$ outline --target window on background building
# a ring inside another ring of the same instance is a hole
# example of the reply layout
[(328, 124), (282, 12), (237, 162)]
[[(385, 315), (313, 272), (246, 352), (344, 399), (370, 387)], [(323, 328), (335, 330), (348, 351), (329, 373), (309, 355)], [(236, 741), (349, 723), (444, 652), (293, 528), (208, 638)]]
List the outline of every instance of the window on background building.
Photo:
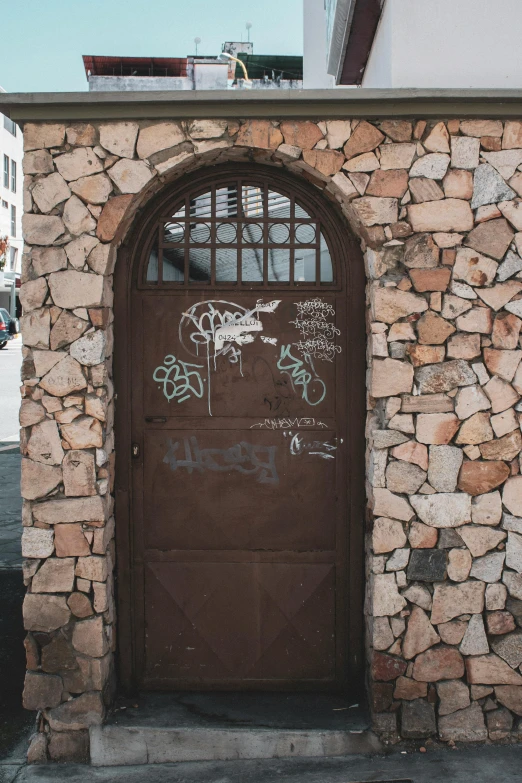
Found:
[(1, 204), (2, 204), (2, 208), (8, 209), (8, 202), (2, 199)]
[(17, 128), (16, 124), (9, 118), (4, 115), (3, 119), (4, 123), (4, 128), (14, 136), (17, 136), (16, 132)]
[(15, 193), (17, 188), (17, 166), (16, 161), (12, 160), (11, 163), (11, 191)]
[(9, 173), (10, 169), (9, 164), (9, 160), (8, 156), (4, 154), (4, 167), (3, 180), (3, 184), (5, 188), (9, 188)]
[(16, 237), (16, 207), (15, 205), (11, 205), (11, 235), (12, 237)]
[(18, 249), (14, 247), (10, 247), (10, 267), (11, 271), (15, 271), (16, 269), (17, 259), (18, 253)]

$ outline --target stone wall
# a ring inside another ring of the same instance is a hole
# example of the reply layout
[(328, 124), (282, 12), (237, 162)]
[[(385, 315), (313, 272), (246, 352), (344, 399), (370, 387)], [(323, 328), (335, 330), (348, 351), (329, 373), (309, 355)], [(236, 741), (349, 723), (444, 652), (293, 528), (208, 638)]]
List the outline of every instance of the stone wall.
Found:
[(25, 706), (41, 712), (28, 757), (34, 760), (88, 757), (88, 727), (102, 721), (114, 689), (112, 658), (116, 643), (113, 577), (115, 557), (113, 504), (114, 458), (112, 358), (112, 276), (117, 250), (137, 209), (168, 182), (192, 168), (224, 161), (255, 160), (305, 177), (341, 208), (366, 253), (369, 312), (368, 358), (367, 489), (374, 520), (367, 532), (367, 604), (369, 693), (376, 731), (388, 739), (437, 736), (444, 741), (519, 738), (514, 718), (522, 713), (522, 482), (520, 473), (522, 369), (522, 200), (522, 122), (453, 120), (430, 123), (420, 121), (219, 121), (68, 124), (26, 124), (24, 169), (26, 204), (22, 298), (24, 352), (21, 419), (24, 577), (28, 590), (24, 605), (28, 670), (24, 694)]

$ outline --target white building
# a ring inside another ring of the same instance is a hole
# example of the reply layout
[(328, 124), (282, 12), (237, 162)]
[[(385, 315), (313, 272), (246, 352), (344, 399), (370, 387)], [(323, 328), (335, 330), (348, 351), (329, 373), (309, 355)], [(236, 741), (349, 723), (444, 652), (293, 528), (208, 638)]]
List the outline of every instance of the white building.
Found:
[[(305, 27), (304, 44), (304, 87), (321, 86), (310, 80), (310, 63), (314, 63), (315, 80), (324, 64), (323, 80), (332, 75), (335, 85), (369, 88), (414, 88), (509, 89), (522, 87), (522, 60), (519, 40), (522, 27), (522, 0), (304, 0)], [(316, 42), (307, 31), (307, 26), (316, 29)], [(317, 55), (325, 43), (325, 56)]]
[(221, 55), (199, 56), (189, 56), (182, 58), (164, 58), (97, 56), (83, 55), (83, 61), (90, 91), (214, 90), (239, 89), (299, 89), (303, 88), (302, 71), (303, 58), (299, 56), (279, 55), (254, 55), (252, 42), (228, 42), (223, 43)]
[(10, 310), (15, 303), (11, 296), (12, 287), (15, 283), (15, 278), (20, 275), (23, 242), (21, 225), (23, 208), (23, 175), (22, 171), (23, 141), (22, 134), (17, 125), (4, 115), (0, 113), (0, 163), (1, 167), (0, 180), (0, 237), (8, 236), (9, 248), (6, 255), (4, 269), (0, 273), (0, 306)]

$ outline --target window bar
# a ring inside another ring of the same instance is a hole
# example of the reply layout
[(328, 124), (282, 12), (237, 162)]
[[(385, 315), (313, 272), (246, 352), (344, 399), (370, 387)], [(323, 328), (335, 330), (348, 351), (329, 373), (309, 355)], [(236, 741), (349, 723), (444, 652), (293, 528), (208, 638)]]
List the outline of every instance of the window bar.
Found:
[(290, 246), (290, 256), (289, 261), (290, 265), (289, 274), (289, 285), (294, 287), (295, 281), (295, 252), (296, 238), (295, 207), (295, 198), (293, 193), (290, 198), (290, 218), (289, 222), (290, 234), (289, 238)]
[(318, 220), (316, 226), (316, 274), (315, 287), (320, 286), (321, 282), (321, 226)]
[(210, 247), (211, 251), (210, 264), (210, 282), (211, 286), (215, 286), (216, 282), (216, 274), (217, 254), (216, 247), (217, 225), (215, 218), (216, 218), (216, 187), (214, 183), (211, 187), (210, 218)]
[[(164, 223), (160, 222), (158, 228), (158, 275), (157, 284), (158, 286), (162, 285), (163, 281), (163, 236), (165, 229)], [(147, 263), (147, 269), (148, 267), (149, 260)], [(149, 259), (150, 261), (150, 254)]]
[(189, 274), (189, 262), (190, 240), (190, 199), (188, 193), (185, 197), (184, 235), (184, 274), (183, 285), (188, 286), (190, 281)]
[(263, 209), (263, 285), (268, 287), (268, 267), (269, 253), (268, 249), (269, 237), (269, 225), (268, 202), (268, 186), (264, 182), (262, 191)]
[(243, 232), (244, 223), (242, 220), (243, 216), (242, 195), (242, 182), (239, 180), (235, 183), (236, 187), (236, 208), (237, 222), (236, 226), (237, 258), (237, 276), (238, 286), (243, 284), (242, 270)]

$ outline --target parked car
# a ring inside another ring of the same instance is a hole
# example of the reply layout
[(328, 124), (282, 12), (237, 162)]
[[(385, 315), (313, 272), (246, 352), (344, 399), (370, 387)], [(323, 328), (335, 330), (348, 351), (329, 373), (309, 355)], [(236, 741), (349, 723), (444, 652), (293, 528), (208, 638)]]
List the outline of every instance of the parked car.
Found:
[(3, 316), (0, 312), (0, 349), (4, 349), (8, 342), (12, 337), (9, 333), (7, 325)]
[(14, 335), (18, 334), (18, 324), (16, 319), (11, 317), (8, 311), (4, 308), (0, 308), (0, 349), (2, 349), (6, 346), (8, 341), (13, 339)]

